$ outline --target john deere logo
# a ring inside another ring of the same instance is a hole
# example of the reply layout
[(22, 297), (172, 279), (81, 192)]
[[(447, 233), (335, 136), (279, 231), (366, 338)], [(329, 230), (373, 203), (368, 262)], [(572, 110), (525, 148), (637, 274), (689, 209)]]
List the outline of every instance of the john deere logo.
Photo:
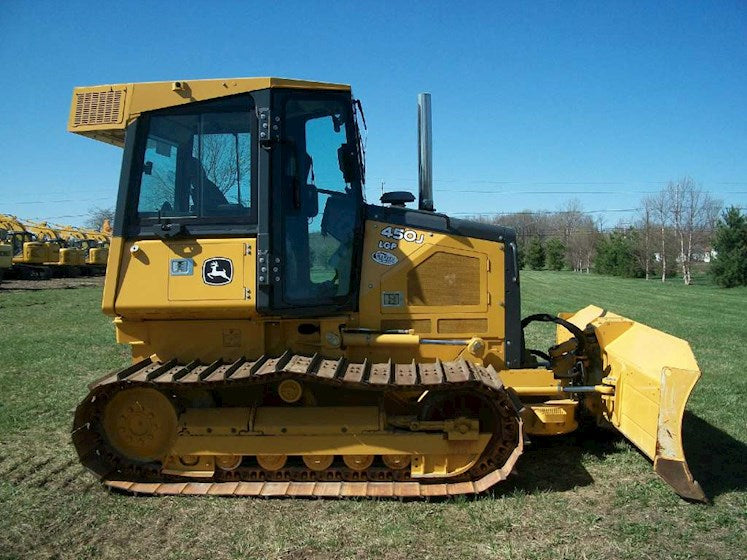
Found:
[(231, 282), (233, 275), (233, 267), (231, 259), (220, 257), (206, 259), (203, 264), (203, 281), (209, 285), (224, 285)]

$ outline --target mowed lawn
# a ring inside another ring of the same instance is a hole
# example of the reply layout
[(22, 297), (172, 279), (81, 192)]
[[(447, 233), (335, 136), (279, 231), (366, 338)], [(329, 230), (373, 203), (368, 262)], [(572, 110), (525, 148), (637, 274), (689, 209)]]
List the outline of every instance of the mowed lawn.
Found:
[[(675, 280), (671, 284), (552, 272), (522, 273), (523, 314), (572, 310), (594, 303), (689, 340), (704, 374), (690, 401), (685, 422), (685, 445), (693, 472), (713, 501), (712, 505), (693, 505), (680, 500), (653, 472), (650, 462), (623, 439), (607, 433), (584, 433), (532, 443), (518, 463), (517, 473), (492, 493), (477, 498), (424, 502), (353, 500), (347, 501), (173, 497), (130, 497), (107, 492), (77, 462), (68, 436), (74, 409), (92, 379), (127, 363), (127, 348), (115, 345), (112, 324), (99, 312), (100, 288), (0, 293), (0, 558), (208, 558), (217, 560), (231, 558), (570, 558), (739, 558), (747, 551), (747, 416), (744, 406), (747, 395), (747, 289), (725, 290), (706, 285), (685, 287)], [(548, 346), (551, 328), (533, 326), (528, 338), (533, 347)]]

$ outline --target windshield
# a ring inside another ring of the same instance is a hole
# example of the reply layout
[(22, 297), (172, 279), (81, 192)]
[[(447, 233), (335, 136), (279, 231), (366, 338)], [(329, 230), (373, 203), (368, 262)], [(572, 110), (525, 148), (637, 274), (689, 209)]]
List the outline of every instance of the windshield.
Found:
[(250, 97), (242, 97), (192, 105), (188, 113), (183, 109), (153, 114), (147, 121), (147, 135), (141, 143), (142, 162), (137, 209), (138, 217), (142, 220), (180, 217), (195, 218), (225, 217), (248, 218), (252, 215), (251, 122), (252, 109)]

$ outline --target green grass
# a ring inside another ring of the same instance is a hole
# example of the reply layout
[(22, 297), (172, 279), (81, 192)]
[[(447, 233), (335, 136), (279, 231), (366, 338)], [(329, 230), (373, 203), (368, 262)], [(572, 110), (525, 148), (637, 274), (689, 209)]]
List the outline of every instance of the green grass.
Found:
[[(0, 517), (0, 558), (131, 558), (148, 555), (163, 558), (448, 558), (736, 558), (745, 554), (747, 521), (747, 418), (741, 405), (746, 396), (747, 289), (723, 290), (707, 285), (690, 286), (552, 272), (527, 272), (522, 275), (523, 313), (570, 311), (594, 303), (691, 341), (704, 374), (690, 401), (685, 424), (685, 445), (694, 474), (714, 502), (708, 506), (683, 503), (653, 472), (649, 461), (622, 439), (606, 433), (582, 433), (532, 444), (518, 463), (518, 473), (492, 493), (478, 498), (429, 502), (282, 500), (173, 497), (128, 497), (107, 492), (76, 462), (68, 434), (74, 409), (92, 379), (127, 362), (127, 349), (114, 344), (113, 327), (99, 311), (100, 288), (0, 293)], [(547, 346), (552, 330), (542, 325), (531, 328), (528, 339), (532, 345)]]

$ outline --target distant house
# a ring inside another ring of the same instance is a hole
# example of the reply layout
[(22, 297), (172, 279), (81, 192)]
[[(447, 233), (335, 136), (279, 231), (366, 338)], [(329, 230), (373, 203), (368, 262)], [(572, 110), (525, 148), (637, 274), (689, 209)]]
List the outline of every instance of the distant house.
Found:
[(694, 253), (693, 256), (693, 260), (702, 262), (706, 263), (710, 263), (712, 259), (717, 256), (717, 252), (713, 249), (707, 249), (707, 250)]
[[(703, 251), (697, 251), (693, 252), (692, 257), (692, 261), (699, 262), (710, 263), (712, 259), (717, 256), (717, 252), (713, 249), (707, 249)], [(657, 262), (661, 262), (661, 253), (657, 252), (654, 255), (654, 260)], [(678, 255), (675, 260), (679, 263), (682, 262), (683, 258), (682, 255)]]

